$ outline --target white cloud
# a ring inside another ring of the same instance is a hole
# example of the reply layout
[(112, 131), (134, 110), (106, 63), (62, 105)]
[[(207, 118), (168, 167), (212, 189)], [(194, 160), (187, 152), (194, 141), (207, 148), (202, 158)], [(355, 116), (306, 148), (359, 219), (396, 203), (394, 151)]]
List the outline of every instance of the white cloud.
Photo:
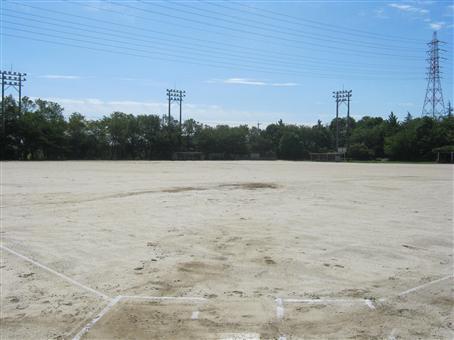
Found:
[[(118, 111), (133, 114), (156, 114), (161, 116), (167, 114), (168, 106), (168, 102), (155, 102), (151, 101), (147, 102), (126, 100), (116, 100), (112, 101), (95, 98), (64, 98), (48, 97), (43, 99), (59, 103), (64, 107), (66, 116), (74, 112), (78, 112), (90, 119), (98, 119), (113, 112)], [(279, 119), (292, 116), (289, 112), (269, 112), (247, 111), (225, 108), (218, 105), (198, 104), (183, 103), (183, 119), (192, 118), (207, 125), (225, 124), (234, 125), (247, 124), (255, 127), (258, 121), (265, 125), (272, 122), (277, 122)], [(171, 112), (175, 118), (178, 114), (178, 108), (174, 107)]]
[(402, 4), (391, 3), (390, 5), (389, 3), (389, 6), (403, 11), (409, 11), (412, 7), (413, 6)]
[(267, 83), (262, 81), (246, 79), (244, 78), (230, 78), (223, 81), (222, 82), (226, 84), (231, 84), (248, 85), (263, 86), (267, 85)]
[(69, 80), (82, 79), (82, 77), (81, 76), (71, 75), (41, 75), (43, 76), (38, 76), (38, 78), (51, 79), (60, 79)]
[(242, 85), (262, 86), (281, 87), (290, 87), (299, 86), (299, 84), (298, 83), (290, 82), (270, 82), (266, 81), (258, 80), (243, 78), (229, 78), (227, 79), (215, 79), (209, 80), (206, 82), (211, 83), (221, 83), (225, 84)]
[(388, 6), (403, 12), (425, 15), (429, 13), (430, 12), (426, 9), (419, 7), (411, 6), (413, 5), (404, 4), (390, 3), (392, 4), (388, 4)]
[(272, 83), (269, 85), (276, 87), (292, 87), (299, 86), (299, 84), (297, 83), (291, 82), (287, 82), (285, 83)]
[[(417, 6), (406, 3), (392, 3), (388, 4), (388, 6), (395, 9), (407, 14), (413, 19), (421, 20), (426, 23), (428, 23), (426, 27), (436, 31), (451, 27), (446, 22), (442, 21), (436, 21), (430, 18), (430, 11), (427, 9), (419, 6), (428, 6), (433, 4), (435, 2), (429, 1), (413, 1), (412, 4), (416, 4)], [(453, 7), (454, 5), (446, 6), (446, 12), (443, 16), (449, 16), (450, 11), (452, 16)]]
[(431, 29), (436, 30), (436, 31), (440, 30), (445, 27), (445, 22), (431, 22), (429, 25)]

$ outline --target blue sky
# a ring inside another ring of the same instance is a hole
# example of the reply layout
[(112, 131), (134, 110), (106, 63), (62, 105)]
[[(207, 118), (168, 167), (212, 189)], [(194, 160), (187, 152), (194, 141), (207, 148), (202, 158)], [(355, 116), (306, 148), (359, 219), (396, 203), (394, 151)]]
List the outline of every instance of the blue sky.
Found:
[(148, 1), (142, 0), (120, 1), (1, 1), (1, 59), (2, 69), (29, 73), (23, 94), (57, 101), (65, 107), (65, 115), (77, 110), (90, 118), (99, 118), (116, 110), (136, 114), (163, 114), (167, 113), (166, 88), (184, 89), (187, 93), (183, 111), (185, 118), (191, 117), (203, 123), (266, 124), (282, 119), (286, 122), (312, 124), (319, 119), (326, 123), (336, 114), (332, 94), (334, 90), (351, 89), (353, 93), (351, 112), (353, 116), (374, 115), (387, 116), (391, 110), (403, 118), (409, 110), (415, 117), (420, 115), (425, 93), (426, 45), (435, 29), (440, 39), (446, 42), (443, 87), (445, 102), (452, 99), (453, 1), (169, 1)]

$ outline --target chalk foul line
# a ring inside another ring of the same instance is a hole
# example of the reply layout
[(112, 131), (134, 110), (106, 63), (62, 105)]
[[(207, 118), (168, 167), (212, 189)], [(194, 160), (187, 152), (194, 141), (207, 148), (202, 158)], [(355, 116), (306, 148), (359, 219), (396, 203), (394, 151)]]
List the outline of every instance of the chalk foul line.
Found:
[(73, 340), (80, 340), (97, 322), (111, 309), (121, 300), (122, 296), (118, 296), (110, 300), (106, 307), (89, 322), (73, 337)]
[(87, 286), (75, 280), (44, 265), (32, 259), (13, 250), (3, 245), (0, 245), (0, 248), (6, 251), (19, 257), (24, 260), (33, 264), (69, 282), (94, 294), (104, 299), (110, 299), (110, 297), (103, 293)]
[(448, 275), (439, 279), (435, 280), (429, 282), (418, 286), (407, 290), (396, 295), (399, 296), (404, 296), (410, 293), (412, 293), (419, 290), (436, 283), (447, 280), (447, 279), (454, 278), (454, 276), (453, 274), (449, 274), (451, 275)]

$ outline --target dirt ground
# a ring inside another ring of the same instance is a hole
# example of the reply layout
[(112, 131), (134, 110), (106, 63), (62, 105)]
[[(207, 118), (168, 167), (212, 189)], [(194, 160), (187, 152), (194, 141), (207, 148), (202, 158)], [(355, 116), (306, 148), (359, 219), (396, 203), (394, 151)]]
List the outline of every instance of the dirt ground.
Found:
[(453, 166), (433, 164), (371, 164), (241, 161), (233, 162), (6, 162), (2, 163), (1, 339), (296, 339), (305, 338), (450, 339), (454, 337), (453, 248)]

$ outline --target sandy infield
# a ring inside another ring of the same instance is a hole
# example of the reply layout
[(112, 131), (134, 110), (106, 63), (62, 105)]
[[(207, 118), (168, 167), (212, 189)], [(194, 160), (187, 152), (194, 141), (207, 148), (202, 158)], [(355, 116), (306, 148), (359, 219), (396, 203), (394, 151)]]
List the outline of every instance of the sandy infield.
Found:
[(2, 167), (1, 330), (3, 339), (259, 339), (338, 338), (453, 338), (453, 167), (449, 165), (419, 164), (366, 164), (291, 162), (3, 162)]

